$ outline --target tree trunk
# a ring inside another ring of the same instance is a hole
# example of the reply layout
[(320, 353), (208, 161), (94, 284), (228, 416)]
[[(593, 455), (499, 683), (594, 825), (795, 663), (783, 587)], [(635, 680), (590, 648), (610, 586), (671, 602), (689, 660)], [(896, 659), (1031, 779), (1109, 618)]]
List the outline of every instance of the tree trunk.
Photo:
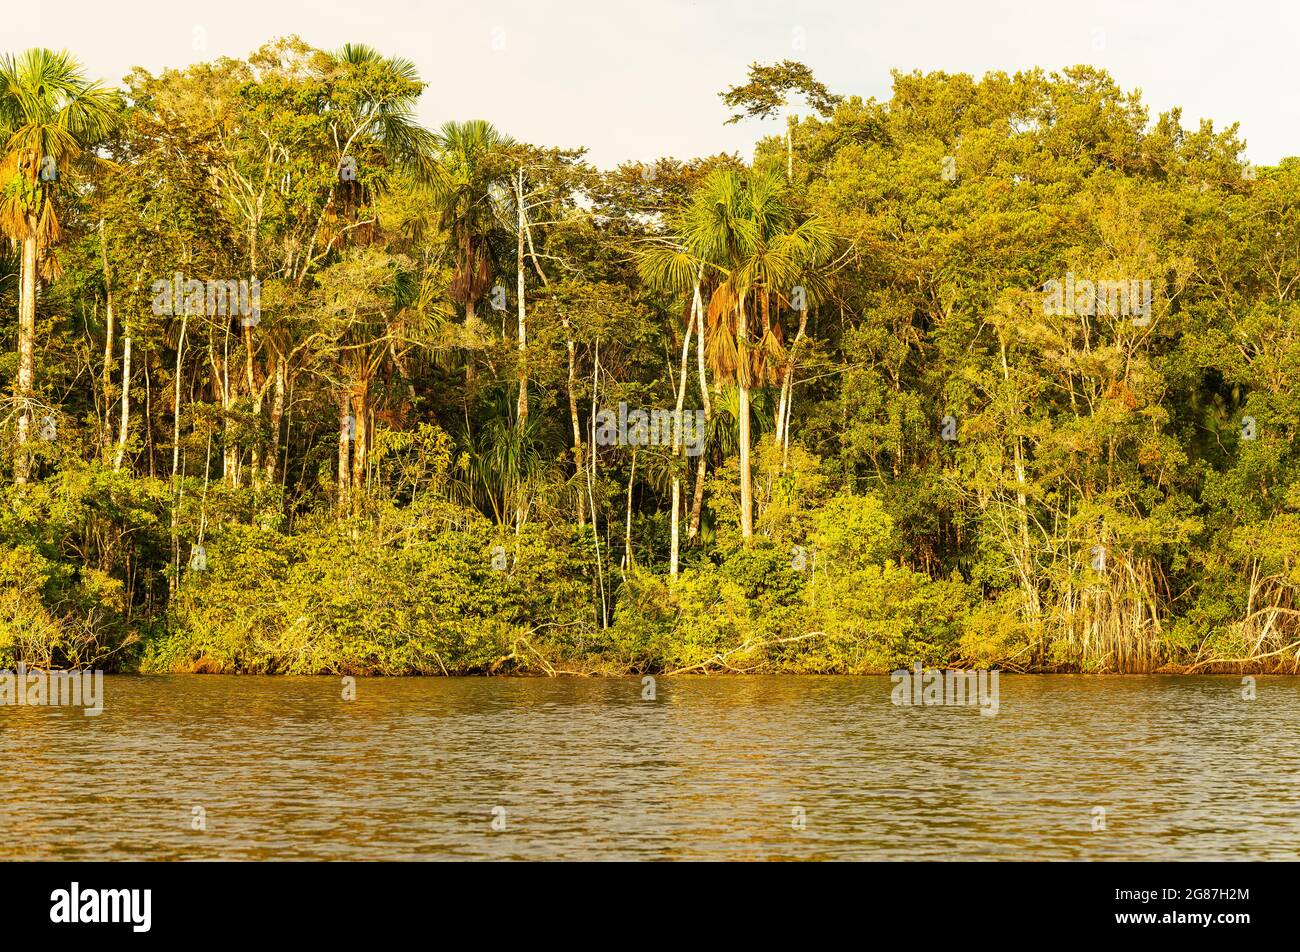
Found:
[(788, 467), (789, 447), (789, 430), (793, 399), (792, 384), (792, 380), (787, 400), (785, 418), (783, 424), (783, 428), (779, 438), (781, 442), (782, 456), (782, 472), (785, 473)]
[[(252, 324), (242, 324), (245, 349), (245, 369), (246, 385), (252, 405), (252, 414), (255, 420), (260, 421), (262, 404), (262, 396), (265, 390), (259, 391), (255, 385), (255, 369), (252, 330)], [(251, 485), (255, 490), (259, 488), (262, 474), (261, 454), (262, 450), (260, 433), (253, 438), (250, 455)]]
[(353, 437), (352, 444), (352, 480), (351, 491), (353, 515), (360, 515), (366, 484), (367, 450), (369, 410), (368, 401), (369, 379), (363, 379), (352, 395)]
[(527, 342), (525, 290), (525, 249), (526, 225), (523, 186), (523, 170), (517, 173), (516, 186), (516, 200), (518, 212), (517, 235), (517, 311), (518, 333), (517, 345), (518, 355), (518, 387), (517, 424), (519, 432), (523, 432), (529, 410), (528, 387)]
[(787, 144), (787, 183), (792, 182), (793, 172), (793, 132), (796, 122), (794, 114), (788, 114), (787, 119), (786, 144)]
[[(525, 250), (526, 228), (523, 172), (521, 168), (516, 175), (517, 231), (517, 379), (518, 390), (516, 427), (521, 450), (529, 409), (528, 386), (526, 309), (525, 292)], [(521, 531), (524, 516), (523, 505), (524, 494), (521, 490), (516, 497), (515, 526), (516, 535)]]
[(681, 484), (681, 474), (677, 464), (677, 458), (682, 453), (682, 420), (687, 382), (689, 350), (696, 317), (694, 301), (684, 337), (680, 365), (680, 371), (673, 424), (673, 461), (674, 469), (671, 494), (672, 502), (670, 558), (670, 579), (676, 579), (678, 574), (680, 546)]
[(152, 428), (152, 395), (150, 365), (150, 353), (147, 349), (143, 356), (142, 366), (145, 386), (145, 404), (143, 417), (144, 431), (144, 445), (148, 462), (148, 472), (151, 479), (156, 476), (155, 465), (155, 446)]
[(187, 314), (182, 308), (182, 319), (177, 348), (174, 390), (174, 417), (172, 475), (175, 480), (179, 470), (181, 421), (182, 381), (182, 359), (187, 327)]
[[(573, 452), (575, 464), (575, 475), (583, 469), (583, 448), (576, 396), (576, 361), (575, 346), (568, 317), (564, 314), (562, 321), (565, 330), (568, 359), (568, 400), (573, 439)], [(583, 500), (579, 492), (576, 507), (577, 522), (580, 527), (586, 524)]]
[(351, 493), (350, 447), (351, 442), (350, 423), (350, 399), (347, 392), (343, 392), (338, 397), (339, 419), (337, 478), (337, 511), (339, 520), (345, 518), (348, 512)]
[(741, 526), (743, 543), (747, 547), (752, 544), (753, 521), (752, 477), (750, 469), (750, 452), (751, 446), (748, 317), (743, 294), (737, 304), (737, 371), (740, 485)]
[(111, 386), (111, 372), (114, 354), (115, 319), (108, 261), (105, 222), (101, 219), (99, 226), (101, 249), (101, 258), (104, 276), (106, 300), (106, 332), (104, 358), (102, 373), (102, 389), (105, 395), (104, 423), (100, 438), (102, 450), (101, 460), (107, 461), (112, 441), (111, 406), (108, 396)]
[(17, 422), (17, 447), (14, 463), (16, 485), (26, 484), (30, 476), (31, 458), (26, 448), (30, 436), (31, 414), (30, 410), (34, 383), (34, 353), (36, 294), (36, 279), (38, 264), (37, 240), (33, 237), (24, 240), (22, 246), (18, 347), (17, 395), (19, 402), (19, 412)]
[(223, 440), (223, 468), (222, 472), (223, 482), (232, 487), (239, 487), (238, 468), (238, 449), (233, 436), (234, 427), (230, 412), (233, 404), (233, 399), (229, 377), (229, 335), (227, 331), (221, 362), (219, 379), (221, 403), (225, 420)]
[(597, 472), (597, 445), (595, 437), (595, 422), (596, 418), (599, 386), (599, 339), (596, 340), (593, 358), (593, 389), (590, 422), (592, 432), (590, 469), (587, 474), (587, 493), (590, 506), (597, 573), (597, 577), (601, 606), (600, 622), (602, 629), (608, 629), (608, 602), (603, 573), (603, 560), (601, 555), (597, 513), (594, 498), (594, 488)]
[(808, 318), (806, 303), (801, 309), (798, 331), (789, 351), (784, 371), (782, 388), (776, 423), (776, 437), (782, 448), (783, 456), (782, 469), (784, 473), (788, 462), (789, 432), (792, 401), (793, 375), (798, 347), (805, 335)]
[[(697, 335), (697, 360), (699, 383), (704, 414), (706, 441), (711, 413), (711, 400), (707, 379), (705, 349), (705, 317), (702, 303), (700, 286), (701, 280), (697, 277), (693, 293), (693, 310), (699, 315), (696, 323)], [(702, 512), (707, 460), (707, 453), (702, 451), (699, 456), (692, 505), (691, 516), (687, 535), (688, 541), (692, 540), (699, 534)]]
[(624, 569), (625, 573), (633, 568), (634, 562), (633, 557), (632, 536), (633, 496), (634, 481), (638, 447), (633, 445), (627, 493), (625, 537), (625, 546)]
[(123, 464), (128, 433), (130, 412), (130, 391), (132, 367), (132, 338), (128, 322), (124, 329), (123, 348), (121, 410), (118, 443), (114, 464), (114, 472), (120, 471)]
[(282, 422), (284, 414), (285, 398), (286, 356), (277, 353), (275, 361), (275, 377), (273, 386), (271, 416), (271, 442), (265, 465), (264, 477), (267, 485), (273, 485), (275, 480), (276, 461), (280, 447)]

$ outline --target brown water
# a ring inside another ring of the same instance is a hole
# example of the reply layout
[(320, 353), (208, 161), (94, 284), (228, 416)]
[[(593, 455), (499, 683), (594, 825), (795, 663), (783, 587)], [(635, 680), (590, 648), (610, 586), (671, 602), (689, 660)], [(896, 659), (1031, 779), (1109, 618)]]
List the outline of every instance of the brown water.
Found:
[[(1295, 859), (1300, 856), (1300, 678), (1260, 677), (1255, 701), (1242, 700), (1240, 677), (1002, 676), (998, 716), (981, 716), (977, 708), (893, 706), (889, 678), (813, 677), (659, 678), (655, 701), (643, 700), (640, 680), (360, 679), (355, 700), (343, 701), (338, 678), (107, 677), (105, 711), (96, 718), (68, 708), (0, 707), (0, 859), (276, 859), (593, 858), (696, 859)], [(1105, 809), (1105, 830), (1093, 830), (1096, 806)], [(197, 807), (207, 829), (195, 830)]]

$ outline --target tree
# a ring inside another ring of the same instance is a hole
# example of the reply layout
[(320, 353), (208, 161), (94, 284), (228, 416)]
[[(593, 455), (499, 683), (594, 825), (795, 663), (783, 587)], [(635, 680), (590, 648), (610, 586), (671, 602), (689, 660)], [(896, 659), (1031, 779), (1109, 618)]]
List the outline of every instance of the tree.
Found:
[(744, 118), (767, 118), (786, 108), (787, 181), (793, 181), (794, 130), (798, 119), (788, 108), (792, 94), (800, 94), (817, 113), (828, 118), (841, 99), (816, 80), (808, 67), (796, 61), (787, 60), (771, 65), (751, 64), (746, 85), (733, 86), (719, 94), (727, 106), (737, 110), (726, 122), (733, 124)]
[[(590, 169), (577, 151), (511, 143), (482, 123), (424, 133), (413, 117), (423, 86), (408, 63), (356, 45), (328, 53), (288, 37), (247, 56), (129, 78), (122, 122), (65, 166), (15, 152), (12, 85), (6, 86), (4, 206), (20, 237), (0, 245), (0, 309), (42, 317), (16, 324), (29, 360), (0, 359), (0, 385), (31, 397), (16, 486), (0, 487), (0, 661), (306, 672), (882, 671), (892, 666), (1012, 666), (1029, 670), (1295, 670), (1300, 659), (1300, 214), (1300, 160), (1248, 171), (1235, 127), (1185, 129), (1176, 110), (1155, 117), (1102, 71), (895, 75), (889, 100), (847, 98), (759, 144), (751, 166), (730, 155)], [(731, 98), (739, 114), (767, 115), (813, 82), (790, 63), (760, 69)], [(198, 291), (259, 278), (262, 313), (247, 322)], [(702, 404), (706, 435), (661, 427)], [(505, 286), (492, 299), (499, 337), (478, 321), (487, 281)], [(155, 308), (158, 281), (181, 273), (186, 288)], [(40, 245), (40, 222), (53, 214), (63, 239)], [(113, 175), (71, 177), (111, 156)]]
[(436, 135), (437, 171), (431, 186), (440, 217), (440, 225), (451, 237), (455, 250), (455, 270), (451, 293), (454, 300), (463, 307), (466, 327), (476, 320), (476, 306), (490, 286), (493, 272), (492, 238), (500, 233), (500, 222), (506, 215), (507, 196), (511, 187), (509, 153), (514, 141), (481, 119), (463, 122), (448, 121)]
[(78, 166), (93, 163), (92, 148), (106, 138), (116, 123), (120, 100), (116, 92), (86, 79), (80, 65), (67, 53), (34, 48), (16, 57), (10, 55), (0, 58), (0, 138), (4, 139), (0, 159), (0, 231), (22, 245), (16, 390), (18, 451), (15, 457), (15, 482), (27, 483), (31, 463), (24, 446), (28, 443), (34, 388), (34, 343), (38, 275), (47, 278), (58, 276), (59, 266), (52, 250), (63, 235), (56, 204), (63, 178)]
[(681, 283), (692, 262), (718, 276), (704, 317), (708, 325), (708, 356), (715, 371), (734, 379), (738, 395), (741, 532), (747, 546), (753, 537), (750, 387), (775, 381), (775, 369), (785, 357), (779, 309), (790, 305), (796, 287), (811, 287), (811, 270), (828, 256), (832, 235), (817, 217), (800, 218), (791, 205), (785, 183), (770, 173), (749, 172), (743, 175), (724, 169), (707, 178), (679, 222), (680, 246), (650, 264), (650, 270)]
[(407, 259), (372, 248), (355, 250), (322, 271), (315, 296), (319, 304), (316, 343), (321, 373), (332, 389), (338, 409), (339, 441), (338, 445), (337, 498), (339, 518), (360, 513), (370, 474), (368, 459), (373, 436), (377, 380), (381, 367), (389, 361), (401, 366), (404, 354), (417, 344), (428, 341), (422, 330), (429, 315), (420, 294), (420, 280)]

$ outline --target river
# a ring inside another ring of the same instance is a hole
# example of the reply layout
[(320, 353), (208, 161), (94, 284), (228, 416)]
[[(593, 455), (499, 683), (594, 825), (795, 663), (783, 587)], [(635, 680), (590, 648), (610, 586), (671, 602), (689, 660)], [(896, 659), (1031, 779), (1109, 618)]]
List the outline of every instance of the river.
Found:
[(189, 676), (106, 676), (104, 710), (98, 717), (67, 707), (0, 707), (0, 859), (925, 859), (1294, 860), (1300, 856), (1300, 678), (1258, 677), (1255, 700), (1243, 700), (1241, 677), (1003, 675), (996, 717), (974, 707), (894, 705), (889, 677), (660, 677), (648, 701), (640, 679), (357, 679), (354, 700), (344, 700), (342, 679)]

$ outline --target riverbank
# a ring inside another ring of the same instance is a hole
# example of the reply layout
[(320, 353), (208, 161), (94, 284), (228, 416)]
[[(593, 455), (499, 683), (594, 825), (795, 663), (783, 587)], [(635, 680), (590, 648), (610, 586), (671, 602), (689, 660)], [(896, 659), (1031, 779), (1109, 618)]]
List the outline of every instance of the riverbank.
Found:
[[(366, 677), (444, 676), (449, 677), (532, 677), (604, 679), (647, 675), (669, 677), (688, 675), (703, 675), (719, 677), (758, 675), (791, 676), (884, 676), (902, 668), (853, 671), (835, 670), (816, 671), (742, 667), (718, 657), (691, 667), (670, 670), (656, 669), (625, 669), (596, 665), (584, 668), (570, 666), (558, 667), (540, 657), (530, 665), (527, 658), (513, 653), (482, 669), (452, 672), (446, 671), (380, 671), (340, 668), (316, 672), (319, 676), (334, 675)], [(1143, 675), (1194, 676), (1219, 675), (1265, 675), (1300, 676), (1300, 664), (1269, 666), (1261, 662), (1224, 662), (1207, 664), (1169, 664), (1147, 671), (1086, 670), (1066, 668), (1048, 670), (1027, 668), (1007, 669), (994, 665), (991, 669), (1013, 674), (1032, 675), (1138, 676)], [(183, 666), (163, 669), (156, 667), (140, 668), (120, 673), (273, 676), (289, 676), (287, 672), (255, 671), (223, 666), (220, 662), (205, 656), (196, 660), (187, 668)], [(957, 664), (933, 666), (941, 670), (972, 670)]]
[(874, 496), (839, 496), (814, 514), (804, 543), (763, 537), (747, 547), (736, 541), (719, 553), (690, 548), (675, 580), (654, 564), (606, 574), (593, 554), (589, 531), (576, 526), (528, 526), (510, 537), (480, 517), (453, 524), (394, 511), (343, 524), (324, 517), (289, 534), (267, 526), (227, 525), (204, 540), (203, 557), (180, 568), (167, 599), (135, 607), (119, 581), (88, 567), (53, 561), (28, 548), (0, 549), (0, 666), (91, 667), (117, 671), (275, 674), (612, 676), (646, 674), (881, 674), (911, 666), (1032, 672), (1293, 673), (1300, 669), (1300, 650), (1289, 614), (1261, 623), (1261, 610), (1224, 597), (1217, 617), (1129, 611), (1134, 596), (1117, 577), (1094, 570), (1062, 583), (1056, 601), (1039, 600), (1033, 611), (1016, 590), (992, 591), (959, 575), (931, 576), (900, 560), (893, 520)]

